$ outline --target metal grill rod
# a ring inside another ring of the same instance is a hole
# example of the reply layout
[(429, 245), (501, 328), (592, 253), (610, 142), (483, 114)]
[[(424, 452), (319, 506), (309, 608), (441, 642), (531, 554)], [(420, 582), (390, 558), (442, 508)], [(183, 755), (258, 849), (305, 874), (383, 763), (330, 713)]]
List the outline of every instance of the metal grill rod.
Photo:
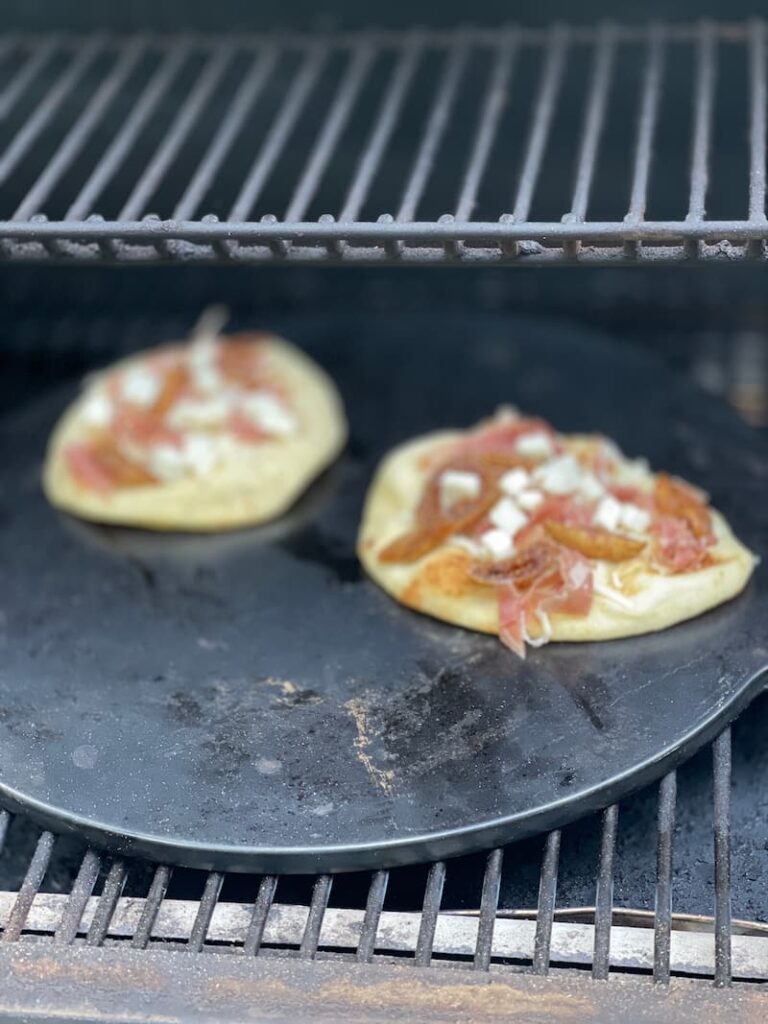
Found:
[(87, 850), (84, 856), (79, 870), (68, 899), (58, 927), (54, 935), (53, 942), (59, 944), (71, 944), (78, 933), (84, 912), (99, 875), (101, 864), (101, 860), (94, 850)]
[[(652, 25), (644, 72), (644, 82), (638, 124), (631, 191), (628, 212), (624, 219), (626, 224), (639, 225), (645, 217), (654, 138), (657, 122), (664, 70), (666, 34), (660, 25)], [(627, 255), (636, 255), (637, 243), (627, 243)]]
[(673, 771), (662, 780), (659, 789), (657, 827), (657, 870), (654, 923), (654, 981), (667, 984), (670, 978), (671, 935), (672, 927), (672, 877), (676, 794), (677, 790), (676, 773)]
[(51, 121), (75, 85), (103, 49), (102, 37), (94, 37), (83, 48), (55, 82), (51, 86), (33, 114), (20, 129), (0, 159), (0, 183), (5, 181), (41, 133)]
[(476, 945), (473, 965), (475, 969), (487, 971), (490, 966), (493, 944), (494, 930), (498, 906), (503, 860), (503, 850), (497, 848), (488, 855), (484, 877)]
[(159, 185), (173, 160), (191, 131), (195, 121), (216, 88), (232, 60), (234, 49), (233, 44), (222, 44), (214, 49), (186, 100), (179, 109), (172, 125), (156, 153), (140, 177), (118, 215), (119, 220), (137, 220), (145, 208), (146, 203)]
[(435, 156), (443, 136), (456, 95), (457, 90), (467, 62), (468, 48), (464, 39), (461, 35), (454, 47), (447, 53), (442, 73), (435, 91), (432, 107), (420, 146), (404, 191), (396, 218), (398, 223), (412, 221), (416, 211), (434, 162)]
[(613, 887), (614, 865), (619, 810), (618, 805), (612, 805), (603, 812), (599, 866), (596, 892), (595, 937), (592, 977), (597, 980), (606, 980), (609, 974), (611, 933), (613, 906)]
[(181, 41), (166, 54), (138, 98), (132, 111), (70, 206), (65, 216), (68, 221), (77, 221), (87, 215), (131, 149), (136, 139), (151, 117), (189, 53), (188, 45)]
[(371, 880), (365, 912), (357, 949), (357, 960), (366, 963), (371, 961), (374, 953), (378, 927), (384, 904), (389, 878), (389, 871), (379, 871), (374, 873)]
[(224, 878), (223, 874), (216, 872), (210, 872), (207, 876), (203, 893), (187, 946), (187, 950), (191, 952), (200, 952), (204, 945), (210, 924), (220, 893)]
[(101, 946), (104, 942), (113, 920), (127, 877), (125, 862), (121, 860), (114, 860), (111, 866), (90, 925), (87, 932), (86, 942), (90, 946)]
[(24, 929), (30, 909), (39, 890), (49, 865), (55, 839), (52, 833), (46, 831), (41, 833), (24, 879), (15, 900), (8, 919), (5, 924), (0, 941), (7, 942), (18, 941)]
[(357, 216), (368, 194), (372, 181), (379, 166), (388, 142), (395, 128), (401, 108), (421, 56), (423, 44), (420, 34), (414, 33), (407, 41), (395, 66), (377, 117), (370, 135), (364, 147), (348, 193), (339, 216), (339, 221), (353, 221)]
[(433, 952), (436, 927), (441, 904), (446, 875), (446, 866), (444, 862), (436, 862), (431, 866), (428, 874), (415, 953), (415, 962), (417, 966), (428, 966), (431, 960)]
[[(697, 64), (694, 97), (694, 120), (690, 177), (690, 196), (687, 220), (695, 224), (699, 223), (704, 219), (706, 194), (708, 183), (709, 159), (712, 117), (716, 79), (716, 43), (712, 23), (703, 20), (699, 28), (697, 48)], [(699, 255), (700, 247), (697, 241), (693, 241), (686, 247), (690, 257)]]
[(142, 911), (141, 918), (131, 941), (132, 948), (144, 949), (148, 945), (157, 916), (169, 885), (171, 874), (171, 868), (165, 865), (160, 865), (156, 867), (148, 895)]
[(278, 880), (276, 876), (264, 876), (261, 881), (252, 912), (244, 944), (244, 953), (249, 956), (257, 955), (260, 949), (269, 913), (274, 901)]
[(175, 207), (173, 214), (174, 219), (189, 219), (196, 211), (212, 180), (225, 158), (235, 138), (277, 63), (278, 51), (275, 49), (261, 53), (252, 63), (247, 74), (243, 79), (230, 105), (227, 113), (213, 137), (196, 171)]
[(294, 80), (262, 144), (261, 148), (248, 173), (245, 181), (229, 213), (229, 221), (243, 221), (248, 217), (264, 185), (288, 139), (312, 89), (316, 84), (328, 55), (326, 49), (316, 44), (313, 48), (307, 51), (302, 68)]
[(144, 49), (144, 40), (136, 39), (127, 46), (115, 64), (111, 72), (106, 76), (80, 116), (60, 144), (54, 155), (12, 215), (13, 220), (22, 220), (39, 211), (40, 207), (82, 148), (90, 134), (139, 61)]
[[(54, 40), (48, 40), (32, 51), (24, 64), (0, 94), (0, 120), (5, 119), (10, 111), (39, 72), (49, 60), (57, 48)], [(13, 45), (13, 41), (9, 40), (10, 45)]]
[(286, 221), (299, 220), (303, 217), (319, 185), (337, 142), (348, 120), (355, 100), (363, 84), (375, 56), (375, 50), (365, 42), (353, 55), (327, 115), (326, 120), (314, 146), (303, 174), (297, 185), (284, 217)]
[(303, 958), (310, 959), (314, 958), (317, 952), (324, 917), (330, 897), (332, 885), (332, 875), (322, 875), (317, 878), (314, 886), (306, 924), (300, 947), (300, 954)]
[(466, 220), (470, 218), (479, 188), (497, 132), (498, 123), (508, 99), (507, 92), (518, 48), (517, 32), (503, 34), (499, 44), (482, 103), (482, 114), (477, 127), (454, 216), (456, 220)]
[(557, 24), (552, 27), (547, 45), (546, 58), (543, 66), (538, 95), (531, 116), (531, 125), (513, 208), (513, 217), (518, 222), (527, 220), (550, 132), (564, 70), (567, 47), (571, 38), (571, 32), (563, 25)]
[(557, 880), (561, 834), (559, 829), (548, 834), (545, 843), (544, 856), (540, 876), (537, 919), (532, 966), (533, 973), (544, 975), (548, 972), (551, 952), (551, 941), (556, 901)]
[(731, 774), (731, 731), (729, 727), (718, 737), (713, 746), (714, 815), (713, 822), (715, 863), (714, 872), (715, 896), (715, 985), (720, 988), (730, 985), (732, 978), (731, 873), (730, 854), (730, 796)]

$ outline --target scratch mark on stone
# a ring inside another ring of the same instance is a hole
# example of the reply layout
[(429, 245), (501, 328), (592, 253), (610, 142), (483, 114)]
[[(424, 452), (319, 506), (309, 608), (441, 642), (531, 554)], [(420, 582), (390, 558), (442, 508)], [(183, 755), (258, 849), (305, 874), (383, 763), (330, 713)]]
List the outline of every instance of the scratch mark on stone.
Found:
[(362, 763), (375, 785), (387, 795), (391, 795), (393, 791), (394, 773), (391, 769), (385, 770), (378, 767), (374, 762), (369, 751), (372, 740), (370, 733), (370, 728), (368, 712), (362, 701), (356, 697), (344, 703), (344, 707), (348, 710), (355, 723), (357, 731), (357, 736), (354, 742), (357, 758)]

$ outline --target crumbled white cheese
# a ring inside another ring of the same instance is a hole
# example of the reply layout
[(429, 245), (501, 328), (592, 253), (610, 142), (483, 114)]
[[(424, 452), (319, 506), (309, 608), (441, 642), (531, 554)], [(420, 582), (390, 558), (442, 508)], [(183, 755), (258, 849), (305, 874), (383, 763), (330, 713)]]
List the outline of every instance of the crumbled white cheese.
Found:
[(158, 444), (151, 447), (147, 455), (147, 462), (150, 472), (162, 481), (170, 482), (183, 476), (187, 470), (187, 463), (184, 451), (172, 445), (166, 444)]
[(113, 405), (108, 395), (102, 391), (96, 391), (89, 395), (85, 401), (82, 408), (82, 417), (87, 424), (94, 427), (105, 427), (109, 425), (112, 419), (113, 413)]
[(620, 523), (622, 515), (622, 504), (614, 497), (607, 495), (600, 502), (597, 507), (593, 516), (593, 524), (609, 531), (615, 531)]
[(486, 553), (484, 549), (480, 543), (474, 539), (463, 535), (454, 535), (448, 539), (450, 543), (466, 551), (474, 557), (479, 557)]
[(583, 475), (578, 487), (579, 494), (587, 500), (595, 500), (601, 497), (605, 492), (605, 488), (595, 474), (590, 471), (584, 471)]
[(574, 455), (566, 454), (553, 459), (537, 468), (533, 475), (536, 480), (546, 491), (555, 494), (562, 495), (571, 493), (578, 489), (584, 475), (584, 471)]
[(281, 437), (291, 436), (297, 432), (298, 426), (296, 419), (275, 396), (267, 392), (254, 392), (243, 399), (240, 407), (245, 414), (257, 426), (269, 434)]
[(482, 481), (480, 476), (473, 472), (448, 469), (440, 475), (439, 481), (441, 509), (447, 510), (459, 501), (476, 498), (480, 495), (482, 487)]
[(554, 448), (553, 442), (549, 435), (542, 431), (538, 431), (525, 434), (518, 439), (515, 445), (516, 451), (522, 456), (528, 458), (547, 458), (553, 454)]
[(489, 519), (494, 526), (513, 537), (528, 522), (528, 518), (511, 497), (502, 497), (492, 508), (489, 514)]
[(600, 502), (593, 517), (593, 523), (610, 531), (615, 531), (620, 528), (639, 533), (645, 532), (650, 523), (650, 516), (647, 511), (634, 504), (621, 502), (608, 494)]
[(524, 468), (515, 468), (504, 473), (499, 480), (499, 487), (505, 493), (512, 496), (517, 495), (526, 489), (530, 482), (530, 475)]
[(490, 553), (494, 558), (499, 559), (503, 558), (511, 554), (513, 549), (512, 538), (508, 533), (501, 529), (494, 528), (484, 532), (480, 539), (482, 544)]
[(232, 408), (232, 401), (228, 395), (222, 394), (213, 397), (198, 399), (180, 399), (171, 410), (168, 417), (169, 423), (176, 429), (196, 428), (207, 428), (219, 426), (225, 421)]
[(217, 444), (217, 439), (205, 434), (192, 433), (185, 436), (183, 453), (186, 466), (195, 476), (205, 476), (214, 469), (219, 460), (220, 450)]
[(518, 494), (516, 499), (518, 504), (524, 511), (529, 512), (533, 511), (539, 507), (544, 500), (544, 496), (539, 490), (531, 489)]
[(143, 366), (138, 365), (127, 369), (120, 380), (120, 389), (122, 398), (131, 403), (144, 407), (151, 407), (160, 395), (162, 384), (159, 376)]
[(641, 533), (645, 532), (650, 524), (651, 517), (648, 511), (632, 503), (627, 502), (622, 504), (621, 517), (621, 525), (626, 529), (632, 532)]

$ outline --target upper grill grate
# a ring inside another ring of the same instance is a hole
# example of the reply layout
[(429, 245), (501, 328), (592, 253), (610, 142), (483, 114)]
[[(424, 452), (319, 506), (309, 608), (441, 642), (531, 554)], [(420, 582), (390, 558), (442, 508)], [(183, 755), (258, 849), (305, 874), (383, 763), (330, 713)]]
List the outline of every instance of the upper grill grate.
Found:
[(569, 27), (391, 31), (313, 36), (7, 36), (0, 46), (0, 250), (6, 259), (414, 262), (648, 261), (661, 259), (764, 258), (766, 238), (766, 25), (761, 21), (735, 25), (705, 21), (695, 25)]

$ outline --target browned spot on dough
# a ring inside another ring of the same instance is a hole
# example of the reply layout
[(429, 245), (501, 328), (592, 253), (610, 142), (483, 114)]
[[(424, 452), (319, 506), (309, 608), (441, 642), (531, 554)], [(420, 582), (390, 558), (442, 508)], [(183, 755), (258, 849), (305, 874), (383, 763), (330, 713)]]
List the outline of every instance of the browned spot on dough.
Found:
[(418, 574), (404, 590), (400, 598), (402, 602), (412, 607), (418, 608), (424, 605), (424, 597), (435, 591), (445, 597), (470, 599), (484, 594), (488, 589), (476, 583), (468, 577), (467, 572), (472, 557), (466, 552), (458, 549), (443, 549), (432, 557), (421, 569)]

